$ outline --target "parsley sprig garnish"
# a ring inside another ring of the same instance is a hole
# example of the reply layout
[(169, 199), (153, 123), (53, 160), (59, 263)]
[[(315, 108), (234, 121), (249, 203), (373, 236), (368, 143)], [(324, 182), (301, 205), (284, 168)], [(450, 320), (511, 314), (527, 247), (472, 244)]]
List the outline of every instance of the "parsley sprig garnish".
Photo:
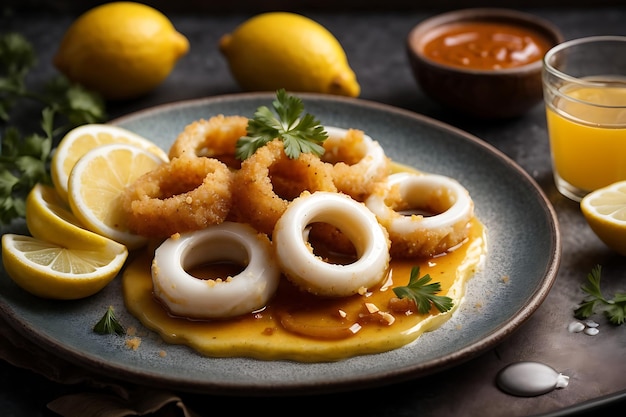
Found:
[(115, 333), (118, 335), (125, 335), (126, 331), (116, 318), (113, 307), (109, 306), (107, 310), (103, 316), (93, 328), (94, 332), (102, 335)]
[(588, 282), (580, 287), (588, 295), (575, 310), (574, 314), (576, 318), (583, 319), (587, 318), (595, 313), (596, 308), (602, 310), (612, 324), (620, 325), (626, 322), (626, 293), (622, 292), (617, 292), (612, 299), (607, 299), (602, 293), (600, 284), (601, 278), (601, 266), (597, 264), (587, 276)]
[(453, 301), (450, 297), (435, 295), (442, 290), (439, 282), (434, 282), (429, 284), (431, 277), (427, 274), (420, 278), (419, 275), (420, 268), (416, 266), (411, 269), (409, 284), (405, 286), (396, 287), (392, 289), (398, 298), (410, 298), (416, 303), (419, 313), (424, 314), (428, 313), (433, 306), (442, 313), (450, 310), (454, 306)]
[[(32, 45), (18, 33), (0, 34), (0, 124), (4, 130), (0, 139), (0, 226), (10, 223), (13, 219), (25, 216), (25, 197), (32, 187), (38, 182), (50, 184), (49, 166), (54, 140), (72, 128), (82, 124), (99, 122), (105, 119), (104, 103), (98, 95), (85, 89), (79, 85), (70, 83), (67, 79), (61, 76), (49, 81), (42, 92), (32, 90), (27, 87), (26, 78), (30, 70), (36, 65), (37, 61)], [(41, 113), (40, 133), (31, 133), (23, 136), (16, 126), (10, 126), (12, 111), (25, 101), (34, 102), (43, 106)]]
[(286, 155), (292, 159), (298, 158), (301, 153), (310, 153), (320, 156), (325, 152), (321, 144), (328, 136), (324, 128), (316, 118), (307, 112), (303, 117), (304, 105), (300, 98), (287, 94), (283, 88), (276, 92), (277, 98), (272, 102), (277, 118), (267, 106), (258, 107), (253, 118), (249, 120), (247, 128), (247, 135), (240, 138), (236, 145), (236, 155), (238, 159), (245, 160), (255, 153), (258, 149), (275, 139), (279, 139), (283, 141)]

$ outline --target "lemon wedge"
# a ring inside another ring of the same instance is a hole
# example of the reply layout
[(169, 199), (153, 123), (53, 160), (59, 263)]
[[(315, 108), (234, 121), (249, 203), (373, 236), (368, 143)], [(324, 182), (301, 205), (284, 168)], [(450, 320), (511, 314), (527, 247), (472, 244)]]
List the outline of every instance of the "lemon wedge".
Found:
[(87, 229), (127, 246), (129, 250), (137, 249), (147, 243), (147, 238), (131, 232), (126, 225), (125, 214), (122, 207), (121, 198), (124, 189), (142, 175), (154, 169), (164, 161), (147, 150), (132, 145), (122, 144), (109, 144), (100, 146), (89, 151), (77, 161), (69, 176), (68, 185), (69, 204), (73, 213)]
[(581, 210), (588, 224), (595, 234), (608, 246), (621, 255), (626, 256), (626, 181), (620, 181), (594, 191), (588, 194), (582, 199), (580, 204)]
[(111, 282), (121, 270), (128, 255), (128, 251), (124, 246), (112, 241), (104, 248), (97, 250), (70, 249), (32, 237), (13, 234), (3, 234), (2, 239), (2, 260), (6, 272), (17, 285), (32, 294), (43, 298), (65, 300), (85, 298), (98, 292)]
[(110, 239), (85, 229), (66, 203), (60, 197), (53, 187), (40, 184), (36, 184), (29, 193), (26, 200), (26, 224), (31, 235), (37, 239), (49, 242), (63, 247), (75, 249), (92, 249), (96, 250), (105, 248), (110, 245)]
[(76, 163), (86, 152), (100, 145), (112, 143), (123, 143), (135, 145), (153, 153), (165, 162), (169, 160), (167, 153), (153, 142), (135, 133), (115, 125), (101, 124), (85, 124), (71, 130), (64, 136), (56, 148), (51, 163), (50, 170), (53, 183), (61, 198), (67, 201), (68, 185), (69, 174)]

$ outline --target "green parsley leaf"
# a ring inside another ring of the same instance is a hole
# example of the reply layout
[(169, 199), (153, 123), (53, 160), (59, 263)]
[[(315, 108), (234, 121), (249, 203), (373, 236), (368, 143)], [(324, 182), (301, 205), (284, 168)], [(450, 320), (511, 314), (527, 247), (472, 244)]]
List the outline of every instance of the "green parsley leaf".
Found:
[(311, 153), (320, 157), (324, 152), (323, 142), (328, 136), (324, 128), (316, 118), (308, 113), (303, 116), (304, 104), (300, 98), (287, 94), (283, 88), (276, 92), (277, 97), (272, 103), (277, 118), (267, 106), (258, 107), (253, 118), (249, 120), (247, 128), (247, 135), (240, 138), (236, 145), (236, 155), (238, 159), (245, 160), (255, 153), (258, 149), (275, 139), (283, 140), (286, 155), (292, 159), (298, 158), (301, 153)]
[(107, 310), (103, 316), (93, 328), (94, 332), (102, 335), (115, 333), (118, 335), (125, 335), (126, 331), (116, 318), (113, 307), (109, 306)]
[[(49, 172), (53, 143), (72, 128), (85, 123), (97, 123), (106, 119), (104, 102), (98, 94), (89, 91), (79, 85), (70, 83), (65, 77), (58, 77), (48, 82), (43, 92), (31, 91), (26, 84), (26, 76), (36, 63), (36, 57), (32, 46), (21, 34), (9, 33), (0, 36), (0, 122), (5, 129), (0, 136), (0, 226), (10, 223), (13, 219), (25, 216), (25, 198), (32, 187), (38, 183), (51, 184)], [(43, 134), (36, 132), (23, 136), (15, 126), (3, 126), (11, 121), (11, 112), (26, 100), (35, 102), (41, 105), (41, 127)]]
[(574, 311), (574, 316), (579, 319), (585, 319), (595, 314), (597, 308), (602, 310), (611, 323), (616, 325), (620, 325), (626, 322), (626, 293), (617, 292), (612, 299), (608, 299), (603, 295), (600, 284), (602, 268), (597, 264), (587, 276), (587, 283), (581, 286), (581, 289), (589, 295), (579, 305)]
[(48, 82), (45, 88), (45, 99), (54, 114), (62, 115), (64, 119), (64, 124), (59, 127), (54, 131), (54, 135), (59, 135), (64, 133), (69, 128), (88, 123), (97, 123), (106, 119), (105, 106), (103, 99), (96, 93), (86, 89), (82, 86), (78, 84), (73, 84), (63, 77), (56, 77)]
[(453, 301), (450, 297), (435, 295), (442, 290), (439, 282), (429, 283), (432, 279), (428, 273), (419, 279), (419, 267), (413, 267), (410, 274), (409, 285), (392, 288), (394, 292), (399, 298), (410, 298), (416, 303), (419, 313), (424, 314), (428, 313), (433, 305), (439, 312), (445, 312), (450, 310), (454, 306)]

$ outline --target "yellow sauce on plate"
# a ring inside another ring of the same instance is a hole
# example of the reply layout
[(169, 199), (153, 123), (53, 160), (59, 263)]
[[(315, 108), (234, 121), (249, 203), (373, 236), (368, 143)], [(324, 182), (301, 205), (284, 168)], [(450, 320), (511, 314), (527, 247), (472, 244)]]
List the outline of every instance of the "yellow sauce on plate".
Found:
[[(334, 361), (358, 355), (378, 353), (395, 349), (415, 341), (424, 332), (436, 329), (448, 319), (462, 302), (466, 284), (479, 267), (486, 251), (485, 228), (475, 217), (471, 222), (470, 237), (453, 251), (432, 259), (404, 261), (392, 260), (389, 274), (385, 283), (364, 295), (335, 299), (317, 297), (296, 289), (287, 279), (283, 279), (275, 296), (263, 310), (233, 319), (206, 321), (196, 321), (172, 316), (153, 296), (150, 269), (153, 253), (147, 250), (131, 262), (123, 273), (123, 291), (126, 308), (148, 328), (154, 330), (168, 343), (186, 345), (209, 357), (247, 357), (265, 360), (291, 360), (301, 362)], [(406, 286), (413, 266), (420, 266), (420, 276), (430, 274), (433, 282), (441, 282), (441, 292), (437, 294), (453, 298), (454, 306), (449, 312), (441, 313), (434, 308), (427, 314), (392, 313), (393, 323), (380, 319), (382, 315), (370, 313), (365, 307), (365, 302), (383, 312), (389, 312), (389, 300), (395, 297), (392, 286)], [(353, 334), (350, 329), (358, 319), (361, 328)], [(358, 316), (371, 315), (372, 320), (364, 320)]]

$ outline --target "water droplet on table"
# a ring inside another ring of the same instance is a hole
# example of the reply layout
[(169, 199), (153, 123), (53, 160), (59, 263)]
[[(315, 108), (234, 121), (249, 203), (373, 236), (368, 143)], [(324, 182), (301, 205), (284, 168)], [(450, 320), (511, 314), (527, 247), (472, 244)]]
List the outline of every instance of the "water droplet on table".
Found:
[(578, 321), (572, 321), (568, 326), (568, 331), (572, 333), (577, 333), (582, 331), (585, 329), (585, 325), (582, 323)]
[(529, 397), (541, 395), (549, 392), (557, 388), (563, 388), (567, 386), (569, 382), (569, 377), (558, 372), (549, 366), (538, 362), (526, 361), (524, 362), (518, 362), (507, 366), (498, 373), (496, 380), (498, 387), (502, 390), (512, 395)]

